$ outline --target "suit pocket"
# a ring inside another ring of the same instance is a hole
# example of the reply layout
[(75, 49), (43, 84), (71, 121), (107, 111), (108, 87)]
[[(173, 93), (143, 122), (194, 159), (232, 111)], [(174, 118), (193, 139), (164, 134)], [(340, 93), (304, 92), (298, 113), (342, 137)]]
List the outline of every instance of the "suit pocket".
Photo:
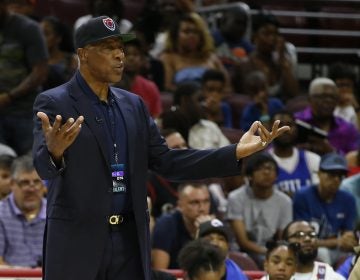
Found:
[(49, 208), (48, 219), (52, 219), (69, 220), (73, 220), (74, 218), (74, 210), (71, 208), (65, 207), (58, 205), (54, 205)]

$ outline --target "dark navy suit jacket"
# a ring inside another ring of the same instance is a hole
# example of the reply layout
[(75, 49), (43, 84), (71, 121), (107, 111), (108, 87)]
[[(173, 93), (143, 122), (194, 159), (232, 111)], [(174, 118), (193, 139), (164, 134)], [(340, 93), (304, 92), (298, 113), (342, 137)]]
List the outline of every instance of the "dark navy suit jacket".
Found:
[[(107, 217), (110, 212), (112, 196), (108, 188), (112, 186), (111, 170), (107, 157), (111, 148), (106, 146), (104, 126), (98, 123), (91, 102), (79, 87), (74, 76), (68, 83), (42, 93), (37, 98), (34, 104), (34, 117), (35, 121), (33, 155), (36, 168), (42, 179), (48, 180), (48, 192), (47, 219), (44, 242), (44, 280), (64, 280), (95, 279), (102, 257), (108, 235)], [(236, 144), (216, 150), (170, 150), (159, 133), (156, 125), (149, 115), (141, 98), (136, 95), (117, 88), (110, 88), (125, 119), (128, 147), (130, 182), (137, 232), (142, 258), (138, 268), (144, 270), (145, 280), (150, 280), (150, 258), (149, 215), (146, 198), (146, 176), (148, 168), (170, 180), (188, 180), (237, 175), (240, 170), (235, 156)], [(61, 115), (64, 121), (71, 117), (76, 118), (82, 114), (85, 120), (78, 136), (74, 142), (64, 153), (65, 168), (59, 170), (51, 163), (41, 126), (41, 121), (35, 116), (39, 110), (49, 115), (51, 124), (57, 114)]]

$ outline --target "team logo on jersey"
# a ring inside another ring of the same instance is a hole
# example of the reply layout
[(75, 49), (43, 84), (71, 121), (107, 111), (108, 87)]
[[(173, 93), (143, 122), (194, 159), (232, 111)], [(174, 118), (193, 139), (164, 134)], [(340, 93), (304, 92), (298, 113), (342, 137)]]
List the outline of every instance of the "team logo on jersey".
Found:
[(114, 21), (110, 18), (108, 18), (110, 17), (106, 18), (102, 20), (106, 28), (107, 28), (112, 31), (116, 30), (115, 29), (115, 25)]

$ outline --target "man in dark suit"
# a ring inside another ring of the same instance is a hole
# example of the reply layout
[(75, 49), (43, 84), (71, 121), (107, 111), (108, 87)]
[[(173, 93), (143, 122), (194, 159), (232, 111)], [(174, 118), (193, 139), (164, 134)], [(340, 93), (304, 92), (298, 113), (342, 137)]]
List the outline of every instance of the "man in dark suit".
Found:
[(124, 59), (123, 42), (132, 38), (130, 34), (121, 34), (116, 23), (110, 18), (102, 16), (90, 20), (75, 32), (75, 43), (80, 63), (80, 69), (68, 83), (40, 94), (34, 104), (35, 123), (33, 152), (35, 165), (40, 176), (48, 182), (48, 196), (47, 219), (44, 242), (44, 280), (77, 280), (81, 279), (112, 280), (124, 279), (139, 280), (150, 280), (149, 213), (147, 209), (146, 190), (146, 173), (149, 168), (170, 180), (179, 180), (200, 179), (208, 177), (233, 175), (239, 172), (239, 159), (262, 149), (276, 137), (288, 129), (275, 122), (271, 133), (259, 122), (255, 122), (252, 127), (240, 140), (238, 144), (215, 150), (171, 150), (166, 145), (140, 97), (120, 89), (109, 86), (121, 79)]

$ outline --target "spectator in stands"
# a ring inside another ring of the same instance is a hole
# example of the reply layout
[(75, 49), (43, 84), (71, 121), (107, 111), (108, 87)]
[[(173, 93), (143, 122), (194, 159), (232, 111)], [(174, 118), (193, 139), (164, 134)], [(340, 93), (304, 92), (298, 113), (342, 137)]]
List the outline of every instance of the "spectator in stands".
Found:
[(184, 248), (180, 251), (178, 260), (180, 267), (184, 270), (186, 275), (184, 279), (189, 280), (223, 279), (226, 270), (225, 263), (224, 264), (226, 258), (225, 253), (218, 247), (212, 244), (205, 240), (198, 239), (188, 243)]
[(336, 107), (334, 111), (334, 115), (342, 118), (351, 123), (356, 127), (359, 128), (360, 108), (359, 101), (357, 100), (355, 87), (357, 82), (355, 70), (353, 66), (339, 62), (330, 65), (328, 75), (330, 79), (334, 81), (338, 89), (339, 95), (338, 105)]
[(352, 151), (351, 151), (346, 154), (346, 158), (349, 170), (348, 175), (350, 176), (355, 174), (360, 173), (360, 147), (359, 149)]
[(250, 95), (252, 99), (252, 102), (246, 105), (243, 111), (240, 121), (240, 128), (245, 131), (248, 130), (252, 122), (256, 120), (260, 120), (264, 125), (269, 126), (272, 116), (284, 108), (284, 106), (281, 100), (277, 98), (273, 97), (269, 97), (269, 90), (267, 81), (265, 76), (263, 72), (259, 71), (253, 71), (247, 75), (245, 80), (246, 90), (246, 94)]
[[(229, 277), (226, 272), (226, 257), (222, 251), (216, 246), (203, 239), (196, 239), (196, 240), (189, 242), (181, 251), (179, 255), (179, 261), (180, 265), (184, 272), (184, 277), (180, 279), (189, 280), (211, 280), (240, 279), (234, 275), (231, 275), (234, 277)], [(245, 275), (245, 279), (251, 279), (247, 278)], [(261, 270), (259, 273), (262, 274)]]
[(225, 94), (226, 79), (224, 75), (221, 71), (213, 69), (208, 69), (204, 74), (201, 79), (203, 99), (202, 106), (207, 120), (210, 120), (216, 123), (220, 126), (232, 128), (232, 113), (230, 105), (224, 100)]
[[(200, 223), (198, 232), (197, 237), (208, 241), (215, 246), (221, 249), (226, 256), (228, 256), (230, 245), (229, 236), (226, 229), (224, 225), (219, 219), (213, 219), (205, 222)], [(225, 271), (221, 279), (228, 280), (246, 280), (247, 278), (239, 266), (233, 261), (228, 257), (224, 260), (225, 266)]]
[(45, 38), (49, 55), (48, 65), (49, 63), (49, 71), (47, 79), (43, 85), (43, 89), (49, 89), (60, 85), (68, 81), (76, 71), (78, 65), (77, 58), (74, 52), (74, 50), (71, 33), (67, 26), (57, 18), (52, 16), (44, 17), (40, 24)]
[(243, 7), (239, 5), (227, 10), (223, 12), (219, 22), (219, 28), (213, 31), (213, 36), (216, 48), (216, 53), (224, 65), (227, 69), (231, 69), (235, 64), (240, 62), (246, 57), (254, 50), (254, 46), (245, 37), (245, 33), (247, 28), (250, 15)]
[(142, 13), (139, 18), (135, 21), (132, 30), (132, 32), (136, 34), (136, 38), (140, 40), (143, 48), (144, 56), (143, 62), (141, 66), (140, 73), (142, 76), (154, 82), (162, 93), (164, 90), (164, 81), (165, 77), (164, 68), (163, 64), (158, 57), (153, 57), (150, 53), (151, 48), (154, 46), (155, 41), (155, 37), (158, 31), (161, 19), (159, 16), (159, 12), (152, 6), (150, 8), (148, 4), (144, 9)]
[(345, 280), (341, 275), (337, 274), (329, 264), (322, 262), (316, 261), (318, 253), (317, 244), (317, 234), (314, 227), (308, 222), (303, 220), (299, 220), (297, 221), (293, 221), (287, 225), (287, 226), (284, 230), (283, 237), (287, 242), (300, 244), (300, 248), (298, 252), (298, 261), (297, 265), (296, 272), (293, 279), (314, 280), (320, 279), (327, 280)]
[(274, 158), (278, 165), (278, 174), (276, 182), (276, 187), (291, 197), (299, 190), (303, 187), (311, 186), (318, 183), (318, 177), (317, 173), (319, 168), (320, 156), (310, 151), (301, 149), (296, 147), (296, 142), (298, 135), (298, 131), (293, 114), (286, 111), (282, 111), (273, 115), (273, 119), (280, 120), (281, 124), (289, 125), (291, 129), (285, 134), (274, 140), (273, 144), (268, 151)]
[(0, 200), (4, 199), (11, 191), (11, 166), (15, 158), (15, 157), (8, 155), (0, 155)]
[(24, 154), (31, 150), (33, 139), (33, 133), (32, 106), (35, 98), (39, 91), (39, 86), (45, 81), (47, 74), (47, 60), (48, 56), (45, 43), (40, 28), (36, 22), (22, 15), (7, 12), (7, 0), (0, 0), (0, 27), (2, 35), (2, 39), (0, 43), (0, 142), (12, 147), (18, 155)]
[(247, 183), (230, 193), (228, 197), (228, 201), (227, 218), (230, 222), (231, 226), (241, 250), (247, 252), (257, 263), (259, 267), (262, 267), (265, 256), (267, 250), (265, 246), (267, 240), (278, 239), (286, 225), (292, 220), (292, 209), (291, 200), (288, 196), (274, 188), (274, 184), (277, 176), (277, 165), (275, 160), (267, 153), (259, 153), (249, 157), (245, 164), (245, 174), (247, 177)]
[[(353, 248), (353, 253), (348, 256), (345, 260), (341, 260), (341, 264), (337, 267), (336, 272), (338, 273), (347, 279), (348, 279), (352, 269), (358, 257), (360, 248), (358, 245)], [(358, 221), (357, 224), (354, 230), (353, 234), (356, 241), (356, 244), (359, 244), (360, 232), (360, 224)]]
[(279, 24), (274, 16), (270, 15), (260, 14), (253, 17), (253, 25), (252, 29), (253, 33), (253, 42), (255, 46), (255, 50), (249, 55), (247, 59), (237, 65), (233, 72), (232, 81), (234, 91), (238, 93), (245, 93), (245, 80), (249, 72), (257, 70), (264, 73), (268, 82), (269, 90), (268, 89), (269, 95), (278, 97), (284, 101), (298, 94), (298, 83), (293, 68), (291, 60), (287, 51), (284, 39), (279, 35), (278, 30)]
[(17, 156), (16, 152), (9, 146), (2, 143), (0, 143), (0, 155), (7, 155), (15, 157)]
[(302, 146), (303, 147), (321, 155), (330, 152), (335, 151), (341, 154), (345, 154), (358, 148), (359, 142), (359, 133), (354, 125), (340, 118), (333, 115), (337, 102), (339, 98), (339, 94), (335, 83), (331, 79), (320, 77), (311, 81), (309, 88), (309, 101), (310, 105), (302, 111), (295, 113), (295, 117), (321, 129), (328, 132), (328, 138), (326, 139), (315, 137), (309, 138), (307, 143)]
[[(167, 33), (172, 25), (176, 22), (184, 15), (195, 11), (195, 6), (192, 0), (158, 0), (155, 10), (155, 18), (150, 21), (153, 25), (155, 23), (154, 29), (155, 35), (155, 42), (152, 48), (149, 52), (152, 57), (157, 58), (161, 55), (165, 48), (166, 43)], [(144, 14), (149, 15), (149, 13), (145, 8)], [(149, 6), (154, 7), (153, 3), (149, 2)]]
[(164, 65), (165, 73), (165, 90), (172, 92), (176, 89), (176, 85), (188, 81), (197, 81), (199, 84), (204, 73), (208, 69), (218, 69), (224, 73), (227, 83), (227, 89), (229, 90), (229, 81), (227, 72), (214, 51), (214, 47), (212, 39), (208, 29), (203, 19), (197, 13), (185, 14), (177, 21), (171, 27), (168, 33), (165, 50), (160, 57)]
[(344, 157), (335, 153), (330, 153), (322, 156), (320, 163), (318, 177), (319, 175), (319, 184), (301, 190), (296, 193), (293, 200), (294, 220), (305, 220), (311, 222), (315, 229), (318, 235), (319, 259), (330, 264), (334, 264), (341, 255), (352, 250), (355, 245), (352, 231), (355, 225), (356, 212), (355, 199), (351, 194), (339, 189), (342, 180), (345, 176), (347, 172), (347, 165)]
[(184, 183), (179, 186), (178, 193), (178, 210), (170, 214), (163, 216), (157, 220), (153, 233), (152, 240), (152, 264), (155, 269), (179, 268), (177, 261), (178, 254), (182, 247), (188, 242), (194, 239), (200, 222), (210, 218), (210, 195), (206, 185), (204, 184)]
[(119, 27), (121, 33), (126, 33), (130, 31), (133, 26), (131, 22), (123, 17), (124, 9), (124, 5), (122, 0), (91, 0), (87, 3), (89, 3), (89, 9), (91, 14), (86, 15), (82, 16), (75, 21), (74, 26), (74, 30), (75, 30), (90, 19), (96, 17), (106, 15), (112, 18), (118, 23)]
[(144, 60), (143, 48), (140, 41), (136, 39), (130, 41), (125, 43), (125, 60), (124, 71), (123, 76), (121, 81), (115, 85), (126, 90), (128, 90), (142, 97), (150, 113), (153, 118), (157, 118), (161, 114), (162, 106), (160, 96), (160, 92), (158, 88), (155, 83), (151, 81), (140, 75), (141, 66)]
[[(178, 197), (177, 189), (179, 184), (176, 182), (171, 182), (157, 174), (149, 171), (148, 176), (147, 184), (147, 188), (148, 194), (151, 199), (152, 205), (152, 213), (156, 219), (157, 218), (164, 214), (167, 214), (175, 210)], [(174, 149), (186, 149), (187, 147), (186, 142), (179, 132), (173, 129), (162, 129), (161, 134), (164, 138), (169, 148)]]
[(266, 271), (267, 275), (261, 278), (261, 280), (290, 280), (294, 274), (296, 270), (298, 259), (297, 261), (298, 249), (298, 244), (294, 244), (281, 241), (267, 241), (266, 246), (267, 250), (264, 265), (264, 270)]
[(32, 157), (26, 155), (16, 159), (13, 164), (11, 170), (11, 180), (12, 178), (11, 194), (0, 202), (0, 264), (15, 266), (36, 267), (42, 265), (42, 256), (43, 234), (45, 226), (46, 212), (46, 200), (43, 198), (45, 189), (43, 183), (33, 165)]
[(20, 14), (28, 17), (34, 20), (39, 22), (40, 20), (39, 16), (36, 15), (36, 8), (35, 8), (37, 0), (10, 0), (12, 1), (8, 1), (8, 8), (10, 12)]
[(355, 200), (356, 204), (357, 222), (360, 223), (360, 187), (359, 189), (360, 183), (360, 174), (356, 174), (342, 180), (342, 181), (340, 185), (340, 189), (348, 192), (351, 193)]
[(189, 131), (191, 127), (188, 117), (178, 106), (174, 105), (175, 106), (171, 106), (170, 110), (167, 110), (162, 113), (158, 122), (159, 127), (162, 129), (173, 129), (179, 132), (181, 136), (185, 139), (185, 143), (188, 138), (189, 132)]
[(184, 82), (178, 86), (174, 94), (174, 105), (186, 116), (189, 127), (187, 140), (189, 147), (202, 149), (209, 148), (215, 148), (224, 146), (229, 144), (229, 141), (221, 131), (218, 125), (210, 120), (206, 120), (203, 116), (203, 113), (200, 105), (201, 103), (201, 90), (200, 85), (194, 82)]

